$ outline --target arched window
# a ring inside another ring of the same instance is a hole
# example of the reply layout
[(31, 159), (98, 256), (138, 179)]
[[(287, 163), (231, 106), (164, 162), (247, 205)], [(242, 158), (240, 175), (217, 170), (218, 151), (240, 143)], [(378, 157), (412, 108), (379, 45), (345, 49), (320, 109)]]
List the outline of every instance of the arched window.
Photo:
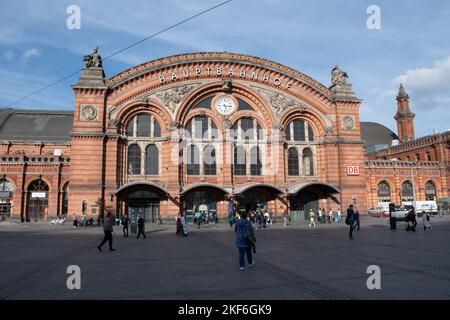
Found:
[(187, 148), (187, 175), (200, 175), (200, 159), (198, 147), (194, 145), (192, 145)]
[(204, 175), (216, 175), (216, 153), (215, 148), (211, 145), (207, 145), (204, 150), (203, 155)]
[(385, 181), (383, 181), (378, 184), (377, 189), (378, 203), (387, 203), (391, 202), (391, 192), (389, 184)]
[(10, 217), (11, 213), (14, 187), (13, 187), (12, 183), (5, 179), (0, 179), (0, 219), (2, 217), (1, 216), (6, 217)]
[(245, 149), (241, 146), (237, 146), (234, 150), (234, 162), (233, 167), (234, 175), (245, 175), (247, 174), (246, 169), (246, 153)]
[(38, 179), (31, 182), (28, 188), (28, 204), (26, 214), (26, 220), (29, 221), (32, 219), (35, 221), (41, 220), (46, 218), (48, 211), (48, 195), (49, 187), (42, 179)]
[(251, 148), (250, 153), (250, 171), (251, 175), (256, 176), (262, 175), (262, 167), (261, 156), (261, 152), (260, 148), (255, 146)]
[(128, 147), (128, 164), (127, 162), (128, 173), (132, 175), (137, 175), (141, 174), (141, 149), (137, 144), (133, 144)]
[(410, 181), (404, 181), (402, 185), (402, 202), (409, 202), (414, 201), (414, 196), (413, 187)]
[(425, 185), (425, 200), (428, 201), (435, 201), (437, 198), (437, 193), (435, 184), (431, 181), (428, 181)]
[(145, 174), (148, 175), (158, 175), (159, 173), (159, 151), (158, 149), (155, 145), (151, 144), (146, 147), (145, 164)]
[(187, 125), (186, 129), (189, 134), (189, 138), (192, 138), (198, 140), (209, 140), (218, 138), (218, 133), (217, 126), (211, 118), (202, 116), (203, 117), (196, 117), (190, 120)]
[(294, 147), (292, 147), (288, 149), (288, 175), (291, 176), (299, 176), (299, 158), (297, 149)]
[(143, 138), (159, 138), (161, 135), (161, 128), (159, 122), (152, 116), (146, 114), (142, 114), (134, 117), (128, 122), (126, 129), (126, 133), (128, 137)]
[(309, 176), (314, 176), (314, 167), (313, 154), (311, 150), (312, 149), (306, 148), (303, 151), (303, 161), (304, 175)]
[(305, 120), (294, 120), (288, 124), (285, 130), (285, 135), (286, 141), (301, 142), (307, 142), (305, 141), (313, 142), (315, 137), (314, 136), (314, 132), (313, 128), (308, 124), (310, 123), (303, 121)]

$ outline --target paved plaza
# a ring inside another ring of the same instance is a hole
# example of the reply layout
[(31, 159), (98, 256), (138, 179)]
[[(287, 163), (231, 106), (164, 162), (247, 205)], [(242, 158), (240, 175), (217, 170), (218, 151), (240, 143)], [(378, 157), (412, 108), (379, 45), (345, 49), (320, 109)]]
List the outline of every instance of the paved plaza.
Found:
[[(103, 252), (98, 252), (96, 247), (102, 238), (102, 230), (97, 227), (73, 228), (69, 226), (52, 226), (42, 223), (17, 224), (6, 222), (0, 222), (0, 238), (2, 249), (0, 264), (0, 299), (302, 299), (450, 299), (450, 217), (433, 218), (433, 230), (425, 232), (421, 227), (421, 219), (416, 233), (406, 232), (400, 222), (396, 231), (390, 231), (386, 219), (378, 218), (365, 218), (353, 241), (349, 240), (346, 225), (326, 224), (311, 230), (304, 225), (289, 225), (286, 229), (279, 222), (268, 229), (257, 231), (256, 267), (239, 272), (237, 250), (234, 245), (234, 232), (225, 224), (203, 226), (199, 229), (190, 225), (190, 233), (186, 238), (175, 235), (175, 225), (154, 225), (147, 228), (147, 239), (123, 238), (117, 226), (114, 232), (114, 247), (118, 250), (110, 253), (105, 245)], [(81, 290), (68, 290), (66, 286), (67, 277), (66, 270), (69, 265), (78, 265), (81, 269)], [(365, 284), (369, 276), (366, 272), (369, 265), (378, 265), (381, 269), (381, 290), (369, 290)]]

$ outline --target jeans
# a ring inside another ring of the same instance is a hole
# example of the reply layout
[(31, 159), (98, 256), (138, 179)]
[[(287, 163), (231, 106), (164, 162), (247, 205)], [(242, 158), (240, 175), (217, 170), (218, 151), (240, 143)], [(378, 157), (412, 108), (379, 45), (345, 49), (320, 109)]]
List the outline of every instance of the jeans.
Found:
[(245, 264), (245, 254), (247, 255), (247, 259), (249, 264), (253, 263), (252, 252), (252, 248), (251, 246), (249, 247), (245, 247), (243, 248), (239, 247), (239, 263), (241, 268), (244, 268)]
[(354, 228), (357, 228), (357, 230), (360, 230), (360, 220), (356, 220), (354, 226)]
[(110, 231), (104, 231), (104, 238), (100, 245), (99, 244), (100, 249), (108, 240), (109, 242), (109, 248), (111, 251), (112, 247), (112, 241), (113, 243), (112, 232)]
[(144, 239), (146, 238), (146, 236), (143, 228), (138, 228), (138, 233), (137, 238), (140, 238), (141, 233), (142, 234)]
[(353, 222), (351, 222), (349, 226), (350, 228), (349, 233), (349, 237), (352, 238), (353, 238), (353, 231), (355, 226)]
[(123, 227), (123, 233), (124, 237), (128, 237), (129, 235), (129, 230), (128, 225), (124, 226)]

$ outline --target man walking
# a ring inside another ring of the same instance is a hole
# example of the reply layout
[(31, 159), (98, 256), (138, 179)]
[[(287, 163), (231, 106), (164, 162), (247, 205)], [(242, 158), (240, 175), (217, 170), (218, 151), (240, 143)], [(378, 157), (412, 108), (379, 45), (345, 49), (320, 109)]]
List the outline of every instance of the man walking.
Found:
[(288, 214), (287, 209), (285, 209), (283, 214), (284, 226), (285, 227), (287, 227)]
[(312, 226), (316, 227), (315, 221), (314, 220), (314, 216), (315, 216), (313, 211), (311, 208), (309, 214), (310, 218), (310, 222), (309, 227), (314, 227)]
[(111, 212), (108, 212), (106, 218), (103, 223), (104, 238), (100, 245), (97, 247), (99, 251), (102, 251), (101, 247), (108, 241), (109, 243), (109, 251), (116, 251), (112, 247), (113, 240), (112, 236), (113, 228), (113, 224), (111, 220), (112, 215)]
[(123, 237), (128, 237), (129, 235), (129, 219), (127, 214), (126, 213), (123, 217), (122, 215), (123, 234)]
[(357, 228), (358, 232), (360, 229), (360, 217), (358, 209), (356, 209), (355, 214), (355, 227), (353, 228)]
[(355, 224), (355, 214), (353, 209), (353, 205), (350, 205), (348, 209), (347, 210), (347, 215), (345, 220), (346, 224), (350, 226), (349, 235), (350, 239), (353, 239), (353, 232)]
[(138, 234), (136, 238), (137, 239), (139, 239), (141, 234), (142, 234), (144, 239), (146, 238), (145, 231), (144, 232), (145, 226), (144, 219), (141, 217), (138, 218), (138, 224), (137, 222), (138, 228)]

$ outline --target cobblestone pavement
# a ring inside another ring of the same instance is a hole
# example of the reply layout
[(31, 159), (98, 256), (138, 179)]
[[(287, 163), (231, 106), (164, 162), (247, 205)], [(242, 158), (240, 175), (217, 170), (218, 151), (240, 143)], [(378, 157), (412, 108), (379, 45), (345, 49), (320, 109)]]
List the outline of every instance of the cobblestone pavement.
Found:
[[(433, 230), (424, 232), (420, 219), (417, 232), (405, 232), (404, 225), (399, 223), (396, 231), (389, 230), (387, 220), (382, 218), (367, 218), (362, 221), (361, 231), (355, 231), (355, 240), (348, 239), (347, 228), (344, 224), (325, 224), (311, 230), (304, 225), (289, 225), (286, 229), (279, 222), (267, 229), (257, 231), (256, 267), (239, 272), (237, 250), (234, 246), (234, 234), (226, 224), (203, 226), (199, 229), (190, 225), (189, 236), (185, 238), (174, 235), (175, 225), (156, 225), (147, 227), (147, 239), (123, 238), (119, 229), (115, 227), (114, 238), (115, 252), (98, 252), (96, 247), (102, 238), (102, 231), (99, 227), (72, 228), (68, 226), (50, 226), (44, 223), (20, 224), (0, 221), (1, 258), (0, 263), (0, 299), (7, 299), (368, 299), (450, 299), (450, 217), (433, 218)], [(66, 286), (67, 277), (66, 270), (69, 265), (78, 265), (81, 269), (81, 290), (68, 290)], [(366, 284), (369, 276), (366, 272), (369, 265), (378, 265), (381, 269), (381, 290), (368, 290)]]

